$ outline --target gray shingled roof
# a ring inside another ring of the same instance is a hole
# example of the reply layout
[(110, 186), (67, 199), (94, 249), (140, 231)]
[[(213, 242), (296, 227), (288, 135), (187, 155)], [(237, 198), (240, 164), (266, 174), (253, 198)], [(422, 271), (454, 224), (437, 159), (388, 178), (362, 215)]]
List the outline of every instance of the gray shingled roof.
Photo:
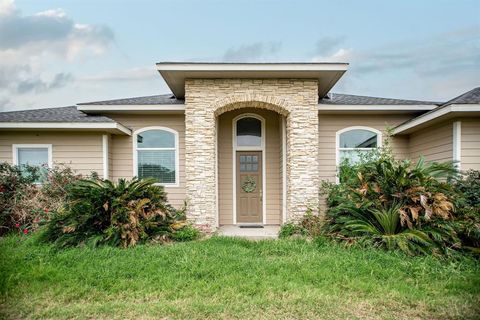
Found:
[[(329, 96), (319, 100), (319, 104), (332, 104), (340, 105), (344, 104), (355, 105), (410, 105), (441, 104), (441, 102), (422, 101), (398, 99), (380, 98), (375, 97), (340, 94), (332, 93)], [(77, 105), (145, 105), (168, 104), (184, 104), (184, 99), (177, 99), (171, 94), (165, 94), (163, 95), (159, 95), (140, 97), (110, 100), (82, 103)]]
[(71, 122), (82, 123), (115, 122), (115, 121), (105, 116), (95, 115), (89, 115), (77, 110), (75, 106), (68, 107), (50, 108), (42, 109), (26, 110), (22, 111), (0, 112), (0, 122)]
[(441, 106), (444, 106), (454, 104), (480, 104), (480, 87), (477, 87), (465, 93), (446, 102)]
[(398, 99), (382, 98), (366, 96), (351, 95), (345, 94), (330, 93), (327, 97), (319, 100), (319, 104), (345, 105), (434, 105), (438, 105), (442, 102), (423, 101), (411, 100)]
[(171, 94), (162, 94), (164, 95), (159, 95), (139, 97), (110, 100), (92, 102), (84, 103), (80, 103), (77, 105), (141, 105), (174, 104), (183, 104), (185, 100), (181, 99), (177, 99)]

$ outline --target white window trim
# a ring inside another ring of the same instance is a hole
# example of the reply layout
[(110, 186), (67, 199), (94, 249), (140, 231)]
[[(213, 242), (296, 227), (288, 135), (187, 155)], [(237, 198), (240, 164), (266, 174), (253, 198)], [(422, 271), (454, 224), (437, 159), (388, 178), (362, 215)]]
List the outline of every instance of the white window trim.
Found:
[(133, 173), (135, 177), (138, 177), (138, 154), (137, 137), (140, 133), (151, 130), (161, 130), (169, 132), (174, 134), (175, 146), (174, 148), (140, 148), (140, 150), (175, 150), (175, 183), (155, 183), (155, 185), (160, 185), (166, 187), (180, 187), (179, 176), (179, 135), (177, 131), (167, 127), (159, 126), (152, 126), (150, 127), (146, 127), (136, 130), (133, 134)]
[(375, 149), (375, 148), (339, 148), (340, 138), (340, 134), (353, 130), (364, 130), (372, 132), (377, 134), (377, 148), (382, 147), (383, 140), (382, 133), (380, 130), (370, 127), (364, 126), (350, 126), (337, 131), (336, 134), (335, 146), (336, 154), (336, 182), (338, 185), (339, 181), (338, 169), (340, 162), (340, 151), (349, 151), (353, 150), (364, 151)]
[(103, 167), (102, 165), (103, 171), (103, 179), (109, 179), (109, 135), (102, 135), (102, 155)]
[(455, 167), (459, 170), (461, 170), (461, 161), (462, 155), (461, 138), (462, 134), (461, 133), (461, 121), (456, 121), (454, 122), (453, 123), (453, 149), (452, 147), (453, 153), (453, 159)]
[[(266, 139), (265, 134), (265, 118), (253, 113), (245, 113), (235, 117), (232, 121), (232, 144), (233, 142), (232, 149), (233, 175), (233, 218), (233, 224), (236, 225), (237, 223), (236, 208), (237, 210), (236, 185), (236, 151), (262, 151), (262, 224), (266, 225), (266, 164), (265, 157), (266, 159), (265, 144)], [(257, 119), (261, 121), (261, 146), (243, 146), (237, 147), (237, 124), (238, 120), (249, 117)], [(250, 223), (240, 223), (243, 225), (246, 225)], [(257, 222), (252, 224), (258, 224)]]
[(53, 167), (52, 146), (52, 144), (13, 144), (12, 147), (12, 156), (13, 164), (15, 165), (19, 165), (18, 160), (18, 150), (24, 148), (32, 148), (43, 149), (47, 148), (48, 152), (48, 167), (51, 168)]

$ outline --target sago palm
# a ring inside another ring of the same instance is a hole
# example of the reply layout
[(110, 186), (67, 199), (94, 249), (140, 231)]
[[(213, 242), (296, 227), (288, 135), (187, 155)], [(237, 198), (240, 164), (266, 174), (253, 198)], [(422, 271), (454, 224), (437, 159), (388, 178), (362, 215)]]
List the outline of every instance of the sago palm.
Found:
[(374, 244), (385, 247), (390, 250), (395, 249), (399, 249), (409, 254), (412, 254), (420, 252), (424, 253), (432, 251), (436, 246), (434, 241), (430, 238), (428, 234), (420, 230), (406, 228), (400, 224), (400, 210), (403, 204), (396, 203), (386, 208), (376, 208), (372, 207), (368, 208), (352, 206), (344, 206), (344, 210), (351, 214), (337, 218), (339, 225), (338, 232), (347, 237), (366, 237), (371, 240)]

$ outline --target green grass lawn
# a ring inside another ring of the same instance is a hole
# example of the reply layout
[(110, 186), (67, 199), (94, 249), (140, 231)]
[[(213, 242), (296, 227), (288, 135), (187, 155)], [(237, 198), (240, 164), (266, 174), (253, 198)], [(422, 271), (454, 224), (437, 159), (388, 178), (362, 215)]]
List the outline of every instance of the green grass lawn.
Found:
[(30, 238), (8, 237), (0, 240), (0, 317), (11, 319), (37, 318), (122, 319), (128, 318), (153, 319), (228, 319), (232, 318), (283, 319), (303, 318), (342, 319), (431, 319), (478, 318), (480, 311), (480, 268), (477, 261), (465, 258), (458, 261), (441, 261), (431, 257), (408, 257), (399, 253), (389, 253), (372, 249), (346, 248), (340, 245), (324, 242), (313, 243), (300, 240), (289, 240), (250, 242), (242, 240), (216, 237), (202, 241), (162, 246), (158, 245), (140, 246), (131, 249), (101, 248), (79, 248), (57, 251), (47, 245), (38, 245)]

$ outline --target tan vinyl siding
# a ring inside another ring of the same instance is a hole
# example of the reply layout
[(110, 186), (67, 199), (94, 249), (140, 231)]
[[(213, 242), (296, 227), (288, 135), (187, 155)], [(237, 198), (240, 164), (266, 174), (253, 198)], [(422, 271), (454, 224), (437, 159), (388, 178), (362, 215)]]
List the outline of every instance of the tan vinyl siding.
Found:
[[(410, 119), (412, 116), (404, 114), (396, 114), (392, 115), (384, 114), (367, 115), (353, 114), (319, 114), (319, 154), (320, 180), (324, 180), (334, 182), (336, 175), (336, 132), (347, 127), (358, 126), (370, 127), (383, 132), (383, 137), (385, 137), (385, 130), (389, 127), (393, 127)], [(392, 147), (397, 158), (402, 159), (408, 157), (408, 137), (399, 136), (392, 138)]]
[(281, 141), (279, 119), (279, 115), (271, 111), (248, 108), (239, 110), (232, 111), (221, 115), (219, 119), (218, 150), (218, 165), (219, 183), (218, 187), (219, 199), (219, 224), (224, 225), (233, 224), (233, 185), (232, 140), (233, 136), (232, 129), (232, 124), (233, 118), (243, 113), (255, 113), (265, 118), (266, 122), (265, 126), (266, 144), (265, 164), (266, 170), (266, 224), (281, 224), (281, 199), (282, 185), (280, 173), (281, 169), (280, 150)]
[[(169, 128), (178, 132), (179, 136), (179, 187), (165, 187), (165, 191), (167, 192), (169, 201), (172, 205), (178, 208), (182, 207), (185, 199), (185, 118), (183, 114), (159, 115), (148, 114), (144, 115), (121, 114), (107, 114), (105, 115), (119, 122), (134, 131), (147, 127), (154, 126), (160, 126)], [(115, 180), (121, 178), (132, 178), (134, 173), (133, 168), (133, 143), (132, 136), (127, 136), (113, 135), (111, 140), (112, 170), (111, 179)]]
[(409, 142), (410, 158), (413, 160), (418, 160), (422, 155), (426, 161), (431, 162), (439, 162), (452, 161), (453, 157), (453, 121), (448, 121), (425, 128), (411, 134), (409, 138)]
[(480, 170), (480, 119), (461, 119), (461, 170), (467, 170), (471, 169), (476, 170)]
[(72, 168), (78, 173), (86, 175), (96, 172), (101, 176), (103, 175), (102, 133), (91, 133), (53, 132), (15, 131), (8, 132), (0, 132), (0, 161), (5, 162), (12, 163), (13, 159), (12, 150), (12, 144), (52, 144), (52, 160), (54, 164), (64, 164)]

